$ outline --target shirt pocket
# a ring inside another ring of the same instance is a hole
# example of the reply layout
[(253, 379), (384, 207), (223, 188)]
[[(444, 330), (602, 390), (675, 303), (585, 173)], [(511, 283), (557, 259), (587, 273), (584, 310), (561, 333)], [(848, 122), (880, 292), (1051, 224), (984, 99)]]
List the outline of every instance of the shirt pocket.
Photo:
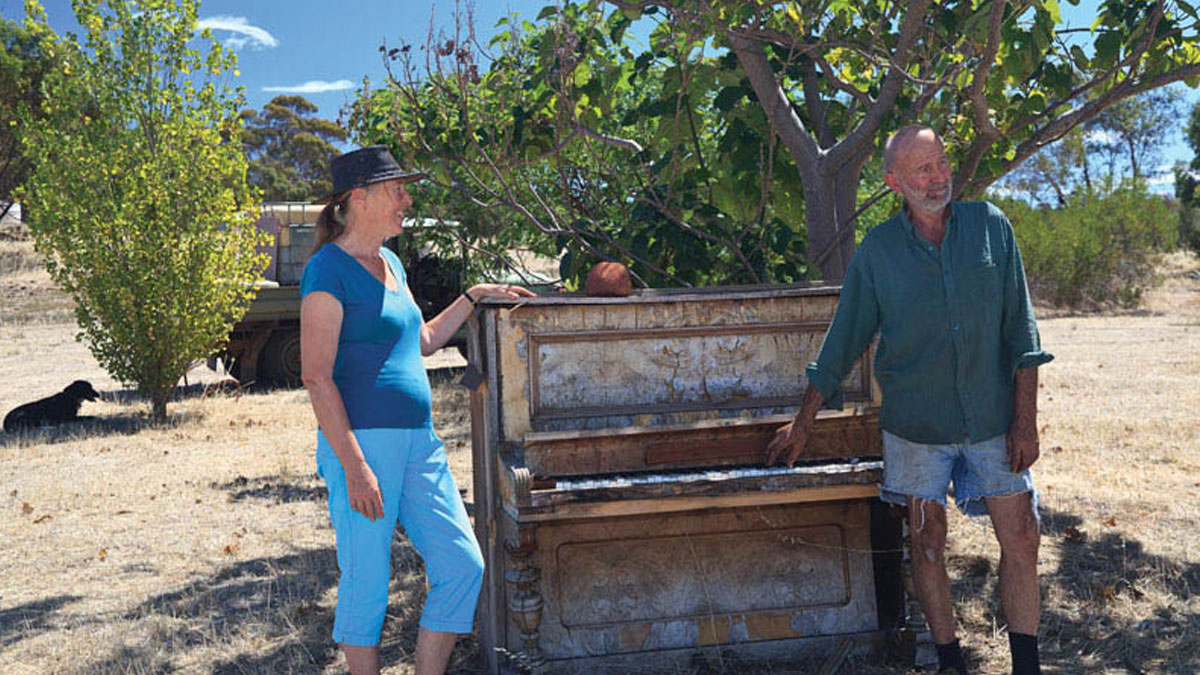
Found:
[(985, 325), (992, 325), (999, 322), (1003, 304), (1003, 298), (1001, 292), (1001, 268), (988, 259), (985, 264), (969, 267), (962, 277), (962, 295), (959, 300), (963, 303), (966, 316), (980, 319)]

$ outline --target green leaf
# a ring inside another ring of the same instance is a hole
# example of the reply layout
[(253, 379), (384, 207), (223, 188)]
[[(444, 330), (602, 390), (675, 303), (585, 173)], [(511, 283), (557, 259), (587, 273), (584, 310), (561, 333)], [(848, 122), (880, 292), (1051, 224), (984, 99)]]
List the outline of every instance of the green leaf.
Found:
[(1090, 66), (1090, 60), (1082, 48), (1078, 45), (1072, 45), (1070, 49), (1070, 53), (1073, 61), (1076, 68), (1082, 71), (1086, 71)]
[(1100, 67), (1110, 67), (1116, 64), (1119, 56), (1123, 41), (1120, 33), (1116, 31), (1109, 31), (1100, 35), (1095, 42), (1095, 49), (1097, 64)]
[(718, 110), (724, 112), (729, 110), (745, 97), (748, 92), (740, 86), (731, 86), (722, 88), (713, 101), (713, 107)]

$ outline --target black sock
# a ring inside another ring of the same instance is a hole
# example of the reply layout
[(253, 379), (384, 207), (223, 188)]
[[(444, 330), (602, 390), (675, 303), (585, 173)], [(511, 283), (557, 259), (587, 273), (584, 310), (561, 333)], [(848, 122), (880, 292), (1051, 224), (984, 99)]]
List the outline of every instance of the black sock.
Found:
[(959, 641), (956, 639), (951, 642), (946, 644), (935, 644), (938, 653), (939, 665), (939, 669), (951, 667), (955, 668), (959, 671), (960, 675), (967, 675), (967, 672), (960, 648)]
[(1009, 632), (1009, 639), (1012, 658), (1012, 674), (1017, 675), (1040, 675), (1040, 669), (1037, 637), (1032, 635)]

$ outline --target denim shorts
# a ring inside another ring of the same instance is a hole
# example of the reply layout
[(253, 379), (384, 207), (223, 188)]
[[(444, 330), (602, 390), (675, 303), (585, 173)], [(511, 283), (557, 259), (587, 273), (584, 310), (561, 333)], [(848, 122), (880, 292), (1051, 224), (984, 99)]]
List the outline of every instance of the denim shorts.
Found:
[(1006, 436), (1000, 435), (977, 443), (966, 442), (955, 444), (925, 444), (912, 442), (885, 431), (883, 435), (884, 459), (884, 483), (880, 490), (881, 500), (906, 506), (909, 497), (935, 501), (946, 507), (948, 489), (952, 483), (956, 506), (967, 516), (987, 516), (986, 498), (1026, 492), (1032, 493), (1035, 512), (1038, 498), (1029, 469), (1017, 474), (1011, 471), (1008, 459)]
[(322, 432), (318, 432), (317, 468), (328, 487), (328, 504), (337, 543), (337, 561), (340, 573), (332, 638), (335, 642), (357, 646), (378, 646), (387, 605), (391, 566), (391, 547), (397, 521), (426, 564), (428, 590), (419, 626), (437, 632), (471, 633), (483, 575), (483, 558), (449, 467), (442, 443), (431, 428), (399, 429), (378, 428), (353, 430), (367, 462), (378, 479), (385, 515), (373, 521), (349, 507), (343, 467)]

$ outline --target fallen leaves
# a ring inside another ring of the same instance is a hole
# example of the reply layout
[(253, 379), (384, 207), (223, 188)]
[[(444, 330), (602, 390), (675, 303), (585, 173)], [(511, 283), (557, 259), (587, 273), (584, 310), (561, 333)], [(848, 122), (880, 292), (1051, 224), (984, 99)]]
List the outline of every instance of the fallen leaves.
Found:
[(98, 552), (97, 556), (100, 561), (104, 561), (108, 557), (108, 553), (106, 548), (100, 548)]
[(1064, 529), (1063, 534), (1066, 541), (1070, 543), (1080, 543), (1086, 540), (1088, 536), (1086, 531), (1081, 530), (1073, 526), (1069, 526)]
[(45, 515), (40, 516), (33, 521), (33, 524), (40, 524), (47, 521), (52, 519), (52, 516), (48, 514), (43, 514)]
[(21, 509), (23, 515), (28, 515), (33, 513), (34, 509), (28, 502), (23, 502)]

